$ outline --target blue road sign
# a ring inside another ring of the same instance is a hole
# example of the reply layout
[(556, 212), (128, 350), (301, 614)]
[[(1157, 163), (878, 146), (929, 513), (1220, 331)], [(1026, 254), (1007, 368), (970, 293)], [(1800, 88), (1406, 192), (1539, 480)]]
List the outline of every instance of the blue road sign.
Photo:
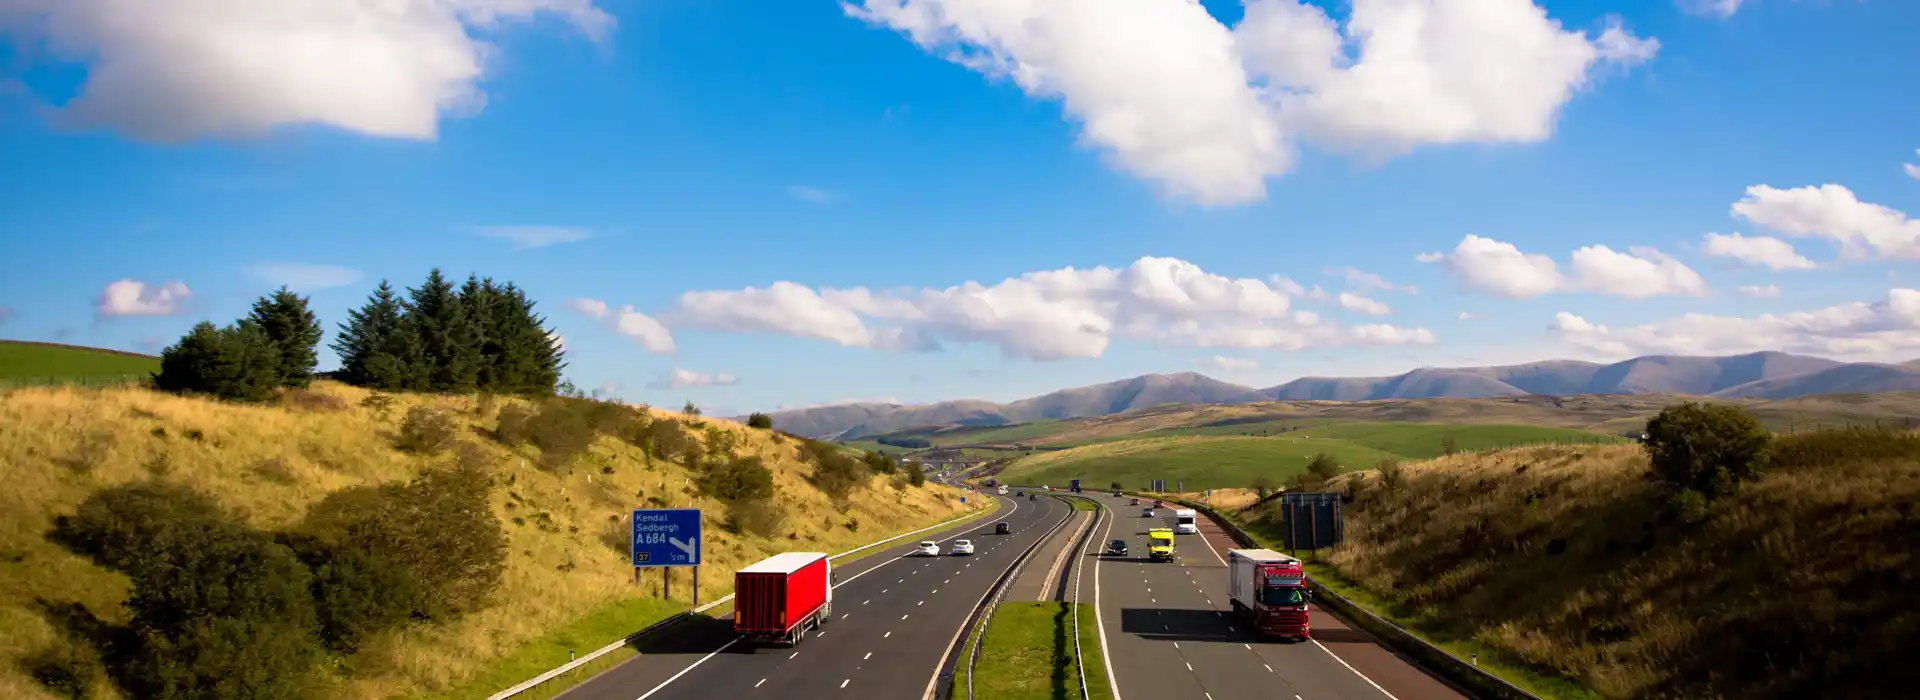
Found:
[(631, 545), (632, 565), (636, 567), (671, 566), (692, 566), (700, 564), (701, 511), (697, 509), (635, 509), (632, 514), (632, 532)]
[(962, 496), (959, 500), (960, 500), (960, 503), (965, 504), (967, 501), (967, 497)]

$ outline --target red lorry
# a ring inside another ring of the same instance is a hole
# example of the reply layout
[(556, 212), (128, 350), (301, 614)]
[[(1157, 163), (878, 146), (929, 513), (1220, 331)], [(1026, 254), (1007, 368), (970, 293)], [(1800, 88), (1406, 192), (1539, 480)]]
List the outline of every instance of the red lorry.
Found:
[(1308, 603), (1312, 596), (1305, 584), (1305, 573), (1301, 560), (1267, 549), (1230, 549), (1227, 554), (1230, 598), (1235, 612), (1248, 620), (1261, 636), (1307, 640), (1311, 635)]
[(830, 620), (832, 603), (831, 566), (827, 553), (790, 552), (775, 555), (736, 572), (734, 628), (744, 641), (750, 643), (778, 643), (793, 647), (803, 640), (808, 629), (816, 629)]

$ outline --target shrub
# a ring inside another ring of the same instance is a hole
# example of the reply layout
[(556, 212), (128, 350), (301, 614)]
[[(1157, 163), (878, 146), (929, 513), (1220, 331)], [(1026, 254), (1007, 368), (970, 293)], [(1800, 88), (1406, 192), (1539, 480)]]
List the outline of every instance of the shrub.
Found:
[(362, 399), (359, 405), (373, 412), (378, 419), (385, 421), (395, 401), (392, 396), (375, 392)]
[(684, 422), (672, 419), (652, 420), (645, 429), (647, 446), (643, 447), (650, 456), (671, 461), (684, 459), (690, 456), (700, 454), (701, 448), (689, 433)]
[(1735, 406), (1688, 402), (1665, 408), (1648, 422), (1645, 448), (1652, 466), (1650, 477), (1676, 491), (1693, 491), (1710, 500), (1730, 490), (1742, 481), (1757, 477), (1767, 466), (1771, 436), (1750, 413)]
[(917, 466), (908, 466), (906, 470), (909, 482), (912, 486), (919, 487), (924, 486), (926, 482), (924, 470)]
[(1404, 484), (1405, 474), (1399, 461), (1391, 458), (1383, 458), (1377, 463), (1376, 468), (1379, 472), (1380, 482), (1383, 488), (1390, 492), (1397, 490)]
[(312, 631), (296, 623), (273, 619), (210, 616), (198, 617), (169, 630), (142, 628), (135, 632), (113, 676), (132, 697), (157, 700), (201, 700), (207, 698), (299, 698), (309, 696), (308, 679), (321, 654)]
[(519, 445), (528, 443), (534, 412), (518, 404), (510, 404), (500, 409), (496, 427), (492, 435), (497, 441), (507, 445)]
[(542, 468), (551, 471), (561, 471), (589, 447), (595, 438), (595, 430), (588, 417), (561, 398), (543, 404), (528, 426), (529, 440), (542, 451), (539, 463)]
[(771, 430), (773, 427), (773, 418), (767, 414), (758, 412), (754, 412), (748, 416), (747, 424), (750, 428), (766, 430)]
[(154, 564), (149, 560), (160, 555), (162, 544), (173, 539), (178, 532), (214, 526), (224, 518), (223, 512), (211, 498), (202, 492), (166, 482), (153, 481), (112, 487), (97, 492), (80, 504), (73, 515), (56, 517), (51, 539), (77, 554), (91, 558), (104, 567), (128, 573), (132, 577)]
[(733, 432), (717, 426), (708, 426), (705, 430), (705, 437), (706, 459), (713, 462), (726, 462), (734, 459), (739, 442), (738, 436)]
[(735, 459), (717, 465), (702, 475), (699, 484), (701, 493), (729, 503), (765, 500), (771, 498), (774, 492), (773, 475), (760, 458), (756, 456)]
[(1278, 487), (1270, 476), (1261, 475), (1254, 478), (1251, 484), (1251, 488), (1263, 499), (1269, 496)]
[(453, 418), (444, 412), (421, 406), (416, 406), (409, 409), (403, 421), (395, 443), (397, 448), (403, 451), (418, 454), (438, 454), (451, 447), (458, 433)]
[(702, 416), (702, 413), (699, 407), (689, 400), (683, 405), (682, 413), (690, 417), (694, 417), (696, 418)]
[(764, 500), (735, 501), (727, 505), (728, 516), (727, 529), (736, 533), (746, 533), (762, 537), (774, 537), (785, 523), (785, 513), (775, 502)]
[(256, 325), (246, 322), (218, 329), (212, 323), (203, 321), (177, 342), (162, 352), (160, 371), (154, 377), (154, 386), (163, 391), (184, 394), (205, 394), (228, 400), (257, 402), (267, 400), (281, 384), (280, 356), (271, 339)]
[(497, 587), (505, 567), (506, 542), (502, 527), (488, 504), (493, 479), (484, 468), (469, 459), (446, 467), (430, 469), (408, 483), (354, 487), (334, 492), (311, 509), (297, 532), (314, 547), (331, 552), (357, 550), (408, 572), (421, 594), (413, 612), (428, 617), (449, 617), (479, 608)]
[(863, 460), (869, 470), (876, 473), (887, 474), (895, 473), (898, 469), (898, 465), (892, 457), (879, 452), (868, 452), (864, 455)]
[(312, 593), (315, 599), (321, 639), (329, 648), (342, 653), (354, 653), (370, 635), (403, 623), (415, 611), (425, 607), (420, 583), (406, 567), (390, 562), (376, 554), (352, 549), (330, 550), (317, 548), (307, 556), (314, 572)]
[(288, 388), (280, 390), (277, 401), (280, 406), (291, 410), (305, 412), (337, 412), (346, 410), (349, 406), (344, 398), (307, 388)]
[(853, 490), (866, 482), (870, 475), (865, 464), (836, 449), (832, 452), (816, 455), (816, 467), (809, 481), (835, 501), (843, 501), (848, 498)]
[(49, 646), (41, 648), (21, 659), (21, 667), (52, 695), (73, 700), (84, 700), (91, 695), (93, 685), (100, 667), (100, 660), (91, 647), (74, 644), (65, 640), (61, 640)]

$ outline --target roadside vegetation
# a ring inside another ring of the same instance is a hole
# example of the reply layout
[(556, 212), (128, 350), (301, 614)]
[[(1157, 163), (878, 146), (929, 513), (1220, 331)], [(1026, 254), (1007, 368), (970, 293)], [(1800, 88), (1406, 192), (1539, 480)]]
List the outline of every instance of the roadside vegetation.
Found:
[[(1478, 653), (1481, 662), (1549, 696), (1624, 698), (1693, 697), (1890, 697), (1920, 681), (1920, 669), (1904, 661), (1904, 650), (1920, 647), (1920, 566), (1915, 504), (1920, 502), (1920, 433), (1858, 426), (1774, 436), (1742, 408), (1720, 404), (1680, 404), (1649, 420), (1647, 445), (1530, 447), (1379, 466), (1329, 479), (1322, 487), (1348, 494), (1346, 542), (1311, 559), (1315, 577), (1462, 656)], [(1279, 510), (1270, 504), (1224, 509), (1260, 535), (1277, 534)]]
[[(396, 302), (386, 286), (346, 324), (343, 376), (369, 387), (318, 378), (312, 357), (320, 326), (299, 297), (282, 290), (259, 301), (249, 316), (223, 328), (204, 323), (167, 350), (152, 388), (33, 387), (0, 393), (0, 462), (7, 465), (8, 488), (0, 491), (0, 663), (0, 698), (303, 698), (482, 697), (566, 661), (569, 649), (598, 647), (686, 607), (689, 590), (675, 585), (676, 601), (658, 600), (658, 585), (636, 588), (627, 558), (628, 514), (635, 507), (700, 507), (707, 522), (703, 554), (708, 569), (725, 572), (781, 550), (839, 551), (980, 509), (887, 458), (783, 435), (763, 416), (754, 426), (580, 397), (558, 378), (562, 359), (526, 299), (510, 286), (474, 280), (458, 292), (436, 274), (408, 303)], [(716, 574), (701, 592), (708, 601), (730, 592), (731, 577)], [(485, 317), (452, 312), (468, 299), (506, 313)]]
[[(1081, 669), (1075, 662), (1073, 611), (1075, 604), (1052, 601), (1035, 602), (1002, 602), (994, 613), (982, 642), (980, 658), (972, 676), (973, 697), (1014, 700), (1061, 700), (1080, 697)], [(1098, 634), (1094, 627), (1092, 605), (1080, 603), (1080, 646), (1089, 694), (1094, 698), (1112, 698), (1101, 659)], [(968, 680), (963, 660), (955, 676), (953, 697), (965, 699)]]

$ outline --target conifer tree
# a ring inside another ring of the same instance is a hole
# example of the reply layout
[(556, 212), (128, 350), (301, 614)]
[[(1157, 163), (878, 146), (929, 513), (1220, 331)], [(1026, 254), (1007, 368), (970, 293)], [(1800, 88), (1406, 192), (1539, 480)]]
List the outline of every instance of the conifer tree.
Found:
[(279, 385), (291, 387), (309, 387), (317, 362), (316, 347), (323, 334), (318, 318), (308, 309), (308, 299), (294, 294), (284, 285), (278, 291), (255, 302), (248, 319), (263, 332), (277, 351)]
[(260, 401), (267, 399), (280, 384), (280, 357), (273, 341), (258, 325), (247, 319), (225, 328), (216, 328), (211, 322), (201, 321), (179, 341), (161, 352), (161, 371), (154, 376), (155, 388), (169, 392), (208, 394), (229, 400)]
[(468, 391), (476, 387), (480, 358), (479, 335), (464, 307), (456, 290), (439, 269), (435, 267), (421, 287), (409, 290), (410, 301), (406, 304), (409, 324), (418, 338), (422, 353), (418, 371), (425, 379), (424, 388), (434, 391), (449, 392)]
[(340, 332), (331, 347), (340, 355), (342, 379), (350, 384), (390, 391), (420, 388), (420, 380), (415, 368), (421, 364), (420, 349), (416, 334), (408, 325), (403, 304), (388, 281), (383, 280), (361, 309), (350, 311), (348, 321), (340, 325)]

